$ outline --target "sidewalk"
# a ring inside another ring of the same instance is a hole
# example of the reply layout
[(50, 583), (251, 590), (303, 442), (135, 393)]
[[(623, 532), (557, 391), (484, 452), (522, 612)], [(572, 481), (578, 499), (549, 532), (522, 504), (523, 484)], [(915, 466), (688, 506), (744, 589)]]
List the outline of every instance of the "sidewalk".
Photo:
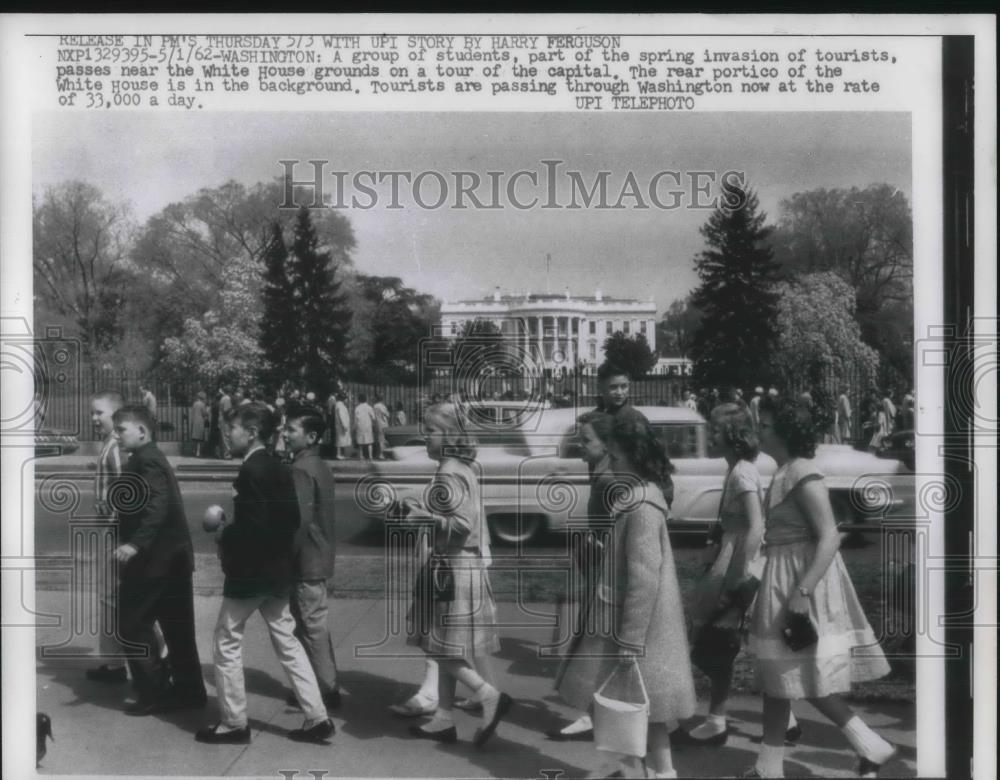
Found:
[[(254, 776), (280, 778), (282, 769), (309, 779), (309, 770), (326, 770), (329, 777), (541, 777), (542, 770), (562, 771), (564, 777), (580, 777), (603, 763), (590, 743), (559, 743), (546, 740), (543, 732), (571, 715), (551, 687), (557, 663), (537, 657), (537, 644), (552, 641), (551, 605), (499, 603), (502, 649), (493, 661), (500, 687), (516, 699), (515, 706), (484, 750), (470, 745), (478, 718), (456, 710), (460, 742), (452, 747), (408, 737), (407, 726), (418, 721), (394, 719), (385, 708), (407, 697), (422, 675), (423, 658), (397, 635), (386, 639), (387, 601), (340, 599), (331, 601), (331, 619), (344, 692), (343, 707), (331, 713), (339, 731), (328, 747), (289, 742), (286, 732), (301, 725), (300, 712), (283, 704), (288, 688), (259, 618), (248, 623), (244, 656), (253, 742), (248, 746), (209, 746), (194, 742), (194, 730), (217, 720), (211, 662), (211, 639), (220, 598), (196, 595), (197, 639), (210, 698), (208, 709), (135, 719), (120, 712), (129, 686), (104, 686), (86, 681), (83, 671), (95, 661), (82, 655), (96, 648), (96, 641), (67, 640), (68, 627), (37, 628), (37, 645), (57, 646), (63, 657), (37, 657), (37, 709), (50, 715), (56, 739), (42, 763), (42, 774)], [(760, 701), (754, 697), (740, 696), (731, 701), (732, 730), (728, 744), (721, 748), (679, 748), (673, 753), (681, 777), (732, 777), (754, 762), (760, 731)], [(855, 777), (856, 762), (842, 735), (806, 704), (795, 706), (805, 734), (800, 745), (787, 751), (786, 772), (789, 777)], [(915, 718), (912, 705), (866, 704), (860, 714), (902, 748), (881, 777), (915, 777)], [(37, 591), (37, 613), (59, 615), (68, 624), (69, 591)]]

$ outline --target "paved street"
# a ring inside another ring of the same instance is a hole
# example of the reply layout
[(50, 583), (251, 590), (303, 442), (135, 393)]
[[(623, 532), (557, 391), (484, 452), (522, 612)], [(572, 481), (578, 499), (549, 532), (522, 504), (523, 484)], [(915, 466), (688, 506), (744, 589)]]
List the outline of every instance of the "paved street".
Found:
[[(338, 731), (330, 746), (301, 745), (287, 740), (287, 731), (300, 725), (299, 712), (283, 703), (287, 688), (259, 618), (252, 619), (247, 629), (245, 657), (253, 742), (248, 746), (206, 746), (193, 742), (194, 730), (216, 719), (210, 645), (219, 598), (196, 596), (197, 637), (210, 699), (208, 710), (134, 719), (120, 713), (127, 686), (102, 686), (85, 680), (84, 669), (94, 662), (84, 656), (96, 646), (96, 640), (71, 639), (65, 646), (42, 652), (41, 647), (66, 642), (69, 595), (66, 591), (41, 591), (36, 595), (39, 612), (62, 616), (62, 625), (38, 630), (37, 708), (51, 716), (57, 741), (50, 744), (42, 773), (158, 775), (278, 776), (280, 770), (328, 770), (331, 776), (402, 777), (539, 777), (542, 770), (560, 770), (568, 777), (581, 776), (600, 764), (599, 754), (588, 743), (557, 743), (546, 740), (542, 732), (570, 714), (551, 687), (556, 662), (538, 658), (538, 643), (552, 639), (551, 604), (499, 604), (503, 645), (495, 664), (501, 688), (516, 698), (516, 706), (485, 749), (477, 750), (469, 743), (477, 724), (473, 715), (456, 713), (460, 742), (452, 747), (413, 739), (407, 735), (408, 722), (389, 716), (386, 706), (407, 696), (422, 672), (422, 659), (397, 636), (386, 638), (387, 606), (384, 600), (332, 599), (331, 618), (345, 693), (343, 708), (333, 713)], [(729, 776), (754, 762), (760, 731), (760, 703), (755, 697), (739, 696), (732, 702), (734, 732), (724, 748), (682, 748), (674, 753), (682, 777)], [(841, 734), (806, 705), (795, 706), (805, 732), (801, 745), (789, 751), (786, 772), (807, 777), (851, 777), (856, 763)], [(865, 718), (901, 747), (900, 757), (892, 761), (882, 776), (915, 776), (914, 718), (912, 705), (880, 703), (861, 706)]]

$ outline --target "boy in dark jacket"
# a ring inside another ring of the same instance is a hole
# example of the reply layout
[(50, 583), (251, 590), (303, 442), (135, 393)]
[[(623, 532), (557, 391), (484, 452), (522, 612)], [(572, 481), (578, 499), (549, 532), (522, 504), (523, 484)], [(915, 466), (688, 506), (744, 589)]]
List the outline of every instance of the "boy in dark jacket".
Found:
[(292, 580), (294, 539), (300, 522), (298, 502), (290, 470), (266, 451), (265, 444), (274, 435), (277, 418), (264, 404), (251, 403), (233, 408), (226, 416), (225, 434), (232, 455), (243, 459), (234, 487), (234, 515), (232, 523), (224, 526), (219, 539), (220, 555), (225, 576), (223, 599), (214, 635), (214, 661), (221, 719), (217, 725), (197, 731), (196, 741), (210, 743), (247, 744), (250, 740), (242, 656), (243, 635), (248, 617), (259, 611), (269, 630), (272, 644), (306, 718), (303, 727), (288, 733), (294, 741), (322, 743), (336, 731), (327, 715), (314, 673), (301, 643), (294, 637), (295, 623), (289, 609), (289, 593)]
[[(176, 475), (153, 439), (154, 421), (145, 406), (124, 406), (113, 413), (114, 434), (121, 448), (131, 454), (120, 475), (109, 487), (108, 501), (118, 513), (120, 546), (114, 552), (119, 565), (119, 631), (124, 642), (147, 649), (144, 657), (128, 658), (138, 701), (126, 710), (130, 715), (144, 715), (187, 707), (203, 707), (207, 698), (196, 646), (193, 601), (193, 548)], [(169, 654), (169, 661), (161, 660), (154, 625), (159, 622)]]
[[(334, 480), (329, 468), (320, 457), (319, 449), (326, 427), (322, 411), (305, 405), (289, 408), (283, 435), (288, 452), (292, 455), (292, 470), (299, 502), (301, 524), (295, 539), (295, 552), (291, 598), (291, 611), (296, 623), (296, 635), (303, 644), (317, 678), (324, 702), (329, 709), (340, 705), (335, 656), (328, 625), (328, 604), (327, 583), (334, 573), (335, 542), (334, 537)], [(288, 700), (288, 704), (296, 704), (294, 693)]]

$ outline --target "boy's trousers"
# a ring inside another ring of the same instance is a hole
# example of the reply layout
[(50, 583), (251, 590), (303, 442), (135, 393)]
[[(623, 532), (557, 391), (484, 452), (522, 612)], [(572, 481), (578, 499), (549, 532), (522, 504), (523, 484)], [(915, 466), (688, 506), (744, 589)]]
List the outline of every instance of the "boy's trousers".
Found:
[(214, 634), (214, 662), (222, 725), (228, 728), (242, 728), (247, 725), (247, 706), (242, 655), (243, 637), (247, 620), (258, 610), (268, 628), (273, 648), (303, 711), (306, 729), (326, 720), (327, 714), (314, 673), (302, 644), (294, 637), (295, 623), (290, 611), (288, 597), (262, 595), (250, 598), (223, 598)]
[(338, 690), (337, 671), (333, 645), (328, 626), (328, 594), (325, 580), (295, 582), (293, 586), (290, 607), (295, 623), (295, 635), (302, 644), (314, 671), (322, 694), (328, 694)]

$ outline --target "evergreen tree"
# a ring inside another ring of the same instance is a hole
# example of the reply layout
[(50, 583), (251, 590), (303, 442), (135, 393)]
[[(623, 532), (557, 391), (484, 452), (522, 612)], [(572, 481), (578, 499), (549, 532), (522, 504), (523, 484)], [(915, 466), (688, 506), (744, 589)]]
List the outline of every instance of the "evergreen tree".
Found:
[(640, 333), (630, 337), (618, 331), (604, 341), (604, 354), (607, 361), (627, 371), (631, 379), (636, 380), (643, 378), (656, 365), (658, 358), (650, 349), (645, 336)]
[(692, 303), (704, 314), (700, 326), (694, 335), (691, 347), (695, 381), (699, 386), (712, 387), (733, 386), (747, 388), (772, 379), (771, 358), (777, 336), (776, 327), (778, 296), (774, 286), (779, 280), (779, 265), (774, 261), (767, 239), (773, 229), (765, 225), (766, 214), (758, 211), (759, 201), (752, 189), (746, 193), (742, 208), (735, 210), (716, 209), (700, 231), (709, 247), (700, 253), (695, 263), (701, 285), (693, 292)]
[(272, 227), (272, 237), (264, 256), (264, 282), (262, 290), (263, 314), (260, 333), (260, 345), (266, 366), (263, 377), (266, 386), (272, 390), (280, 387), (284, 382), (297, 375), (294, 362), (296, 348), (300, 337), (298, 315), (295, 309), (292, 286), (288, 271), (288, 253), (280, 224), (276, 220)]
[(346, 338), (352, 315), (346, 304), (346, 297), (341, 291), (342, 283), (335, 278), (338, 267), (331, 253), (320, 249), (316, 232), (308, 209), (303, 207), (297, 214), (288, 273), (297, 327), (291, 354), (292, 373), (289, 378), (299, 378), (320, 397), (325, 397), (344, 368)]

